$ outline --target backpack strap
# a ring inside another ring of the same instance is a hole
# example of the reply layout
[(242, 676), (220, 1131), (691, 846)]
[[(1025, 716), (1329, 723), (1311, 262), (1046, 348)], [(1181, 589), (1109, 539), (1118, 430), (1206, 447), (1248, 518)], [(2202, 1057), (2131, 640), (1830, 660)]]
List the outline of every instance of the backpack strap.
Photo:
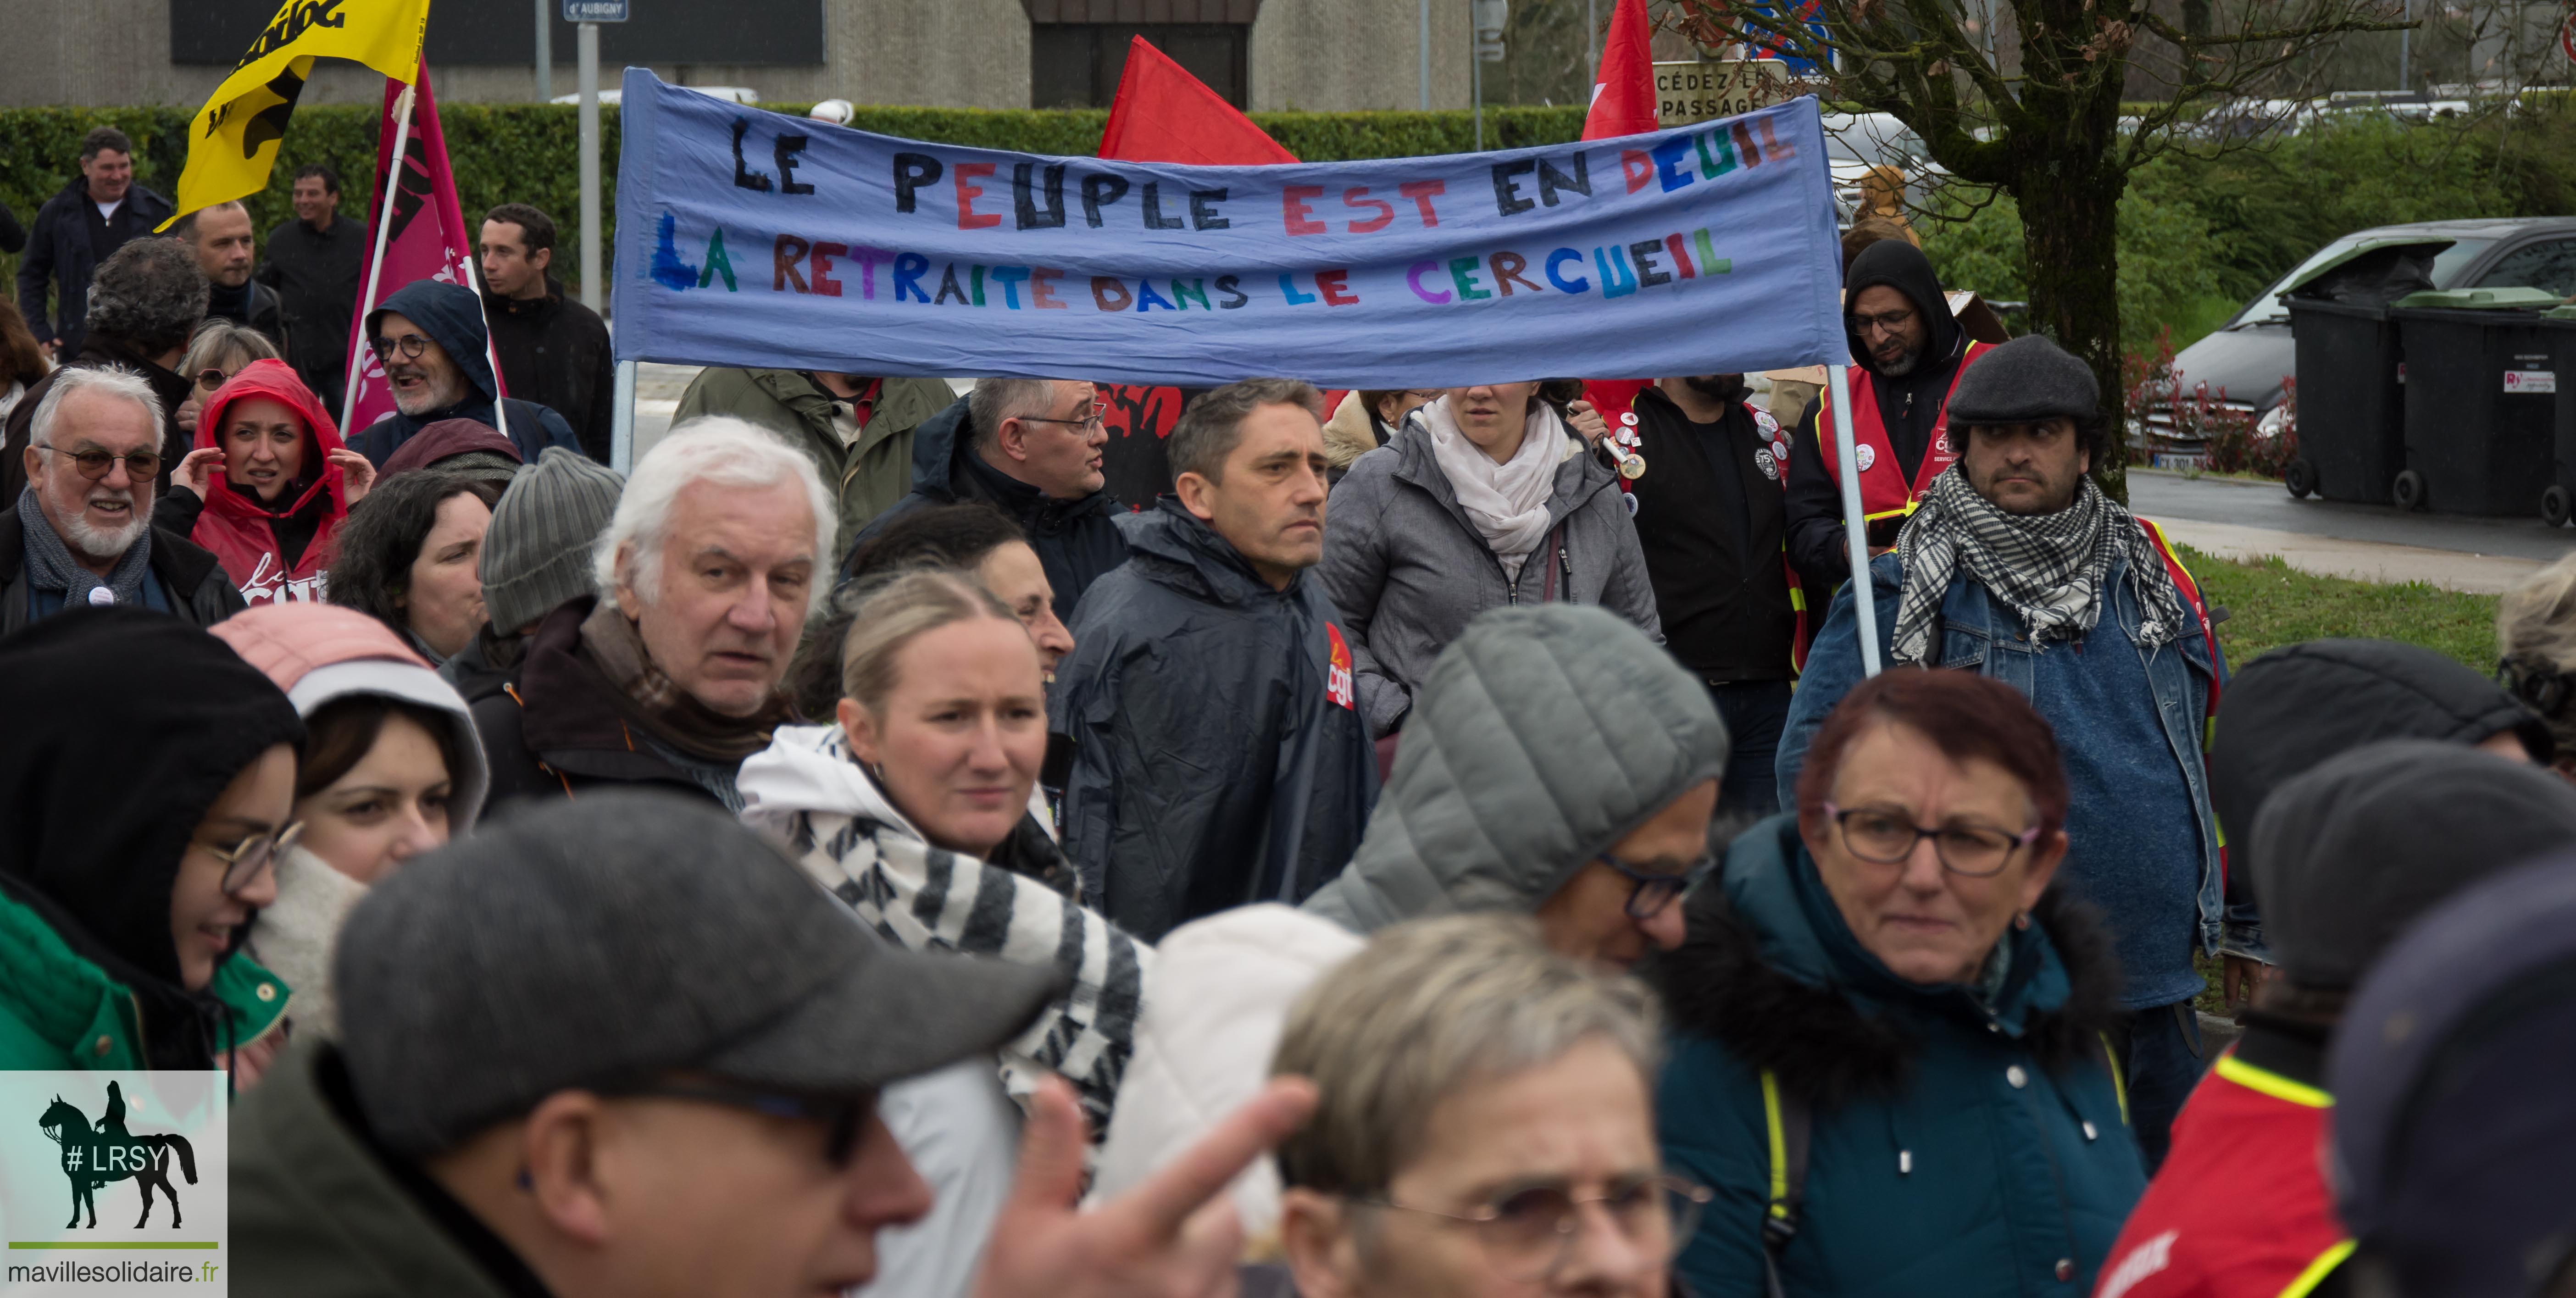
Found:
[(1760, 1077), (1768, 1142), (1770, 1177), (1762, 1232), (1766, 1298), (1785, 1298), (1779, 1263), (1796, 1232), (1807, 1172), (1813, 1113), (1803, 1098), (1783, 1092), (1773, 1071), (1764, 1070)]

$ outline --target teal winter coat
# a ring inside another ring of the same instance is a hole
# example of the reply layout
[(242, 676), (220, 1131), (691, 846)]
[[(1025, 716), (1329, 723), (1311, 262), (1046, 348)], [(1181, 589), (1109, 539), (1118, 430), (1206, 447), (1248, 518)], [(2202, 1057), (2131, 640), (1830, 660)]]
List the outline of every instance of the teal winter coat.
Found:
[(1989, 1007), (1974, 987), (1906, 983), (1860, 946), (1835, 908), (1788, 812), (1752, 828), (1730, 848), (1721, 880), (1690, 897), (1686, 944), (1657, 965), (1674, 1035), (1655, 1104), (1668, 1168), (1718, 1191), (1677, 1266), (1693, 1294), (1759, 1294), (1763, 1281), (1762, 1226), (1773, 1176), (1764, 1080), (1809, 1112), (1810, 1151), (1795, 1233), (1782, 1253), (1782, 1284), (1790, 1298), (2011, 1295), (2082, 1298), (2146, 1181), (2103, 1034), (2117, 1015), (2119, 973), (2108, 935), (2082, 906), (2049, 891), (2026, 928), (2007, 928), (2004, 972)]

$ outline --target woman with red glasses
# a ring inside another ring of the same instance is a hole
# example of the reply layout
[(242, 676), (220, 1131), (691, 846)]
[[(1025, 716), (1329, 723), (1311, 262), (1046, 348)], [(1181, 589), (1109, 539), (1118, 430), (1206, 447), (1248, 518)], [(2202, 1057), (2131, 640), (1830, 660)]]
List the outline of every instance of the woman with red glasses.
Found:
[(164, 615), (139, 609), (76, 608), (0, 640), (0, 714), (11, 718), (11, 739), (0, 750), (0, 907), (0, 1069), (206, 1069), (233, 1066), (245, 1086), (277, 1043), (265, 1040), (288, 1006), (289, 987), (237, 953), (252, 916), (275, 898), (274, 861), (300, 834), (291, 820), (302, 722), (284, 693), (214, 636)]

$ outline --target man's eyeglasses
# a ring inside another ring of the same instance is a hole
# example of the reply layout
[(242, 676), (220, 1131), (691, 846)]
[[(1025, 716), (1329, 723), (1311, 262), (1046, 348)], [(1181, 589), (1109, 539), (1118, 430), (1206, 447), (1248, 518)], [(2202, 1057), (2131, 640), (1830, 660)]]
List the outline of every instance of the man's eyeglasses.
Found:
[(823, 1153), (827, 1163), (837, 1169), (846, 1169), (854, 1156), (867, 1119), (874, 1111), (876, 1096), (873, 1091), (836, 1098), (803, 1096), (732, 1085), (715, 1080), (667, 1080), (603, 1089), (600, 1093), (619, 1097), (676, 1099), (724, 1106), (772, 1117), (821, 1125), (827, 1134)]
[(225, 896), (235, 895), (248, 886), (279, 856), (296, 844), (305, 828), (304, 822), (296, 822), (273, 834), (254, 835), (227, 849), (205, 848), (212, 855), (226, 864), (220, 887)]
[(397, 349), (404, 358), (416, 359), (425, 353), (431, 341), (427, 337), (415, 334), (392, 338), (379, 336), (368, 339), (368, 345), (381, 362), (389, 359)]
[(1713, 858), (1704, 857), (1679, 873), (1648, 870), (1637, 867), (1607, 853), (1601, 853), (1594, 858), (1632, 882), (1632, 887), (1625, 905), (1625, 914), (1636, 920), (1651, 919), (1716, 866)]
[(1881, 330), (1892, 333), (1903, 329), (1917, 317), (1914, 311), (1901, 309), (1877, 314), (1855, 313), (1851, 318), (1855, 330), (1865, 335), (1874, 330)]
[(1469, 1213), (1455, 1213), (1398, 1203), (1386, 1198), (1358, 1200), (1371, 1206), (1424, 1214), (1473, 1227), (1493, 1269), (1508, 1280), (1525, 1281), (1546, 1277), (1560, 1268), (1581, 1227), (1580, 1213), (1586, 1205), (1599, 1205), (1622, 1236), (1637, 1250), (1644, 1269), (1666, 1266), (1688, 1242), (1714, 1191), (1674, 1176), (1654, 1176), (1620, 1182), (1603, 1194), (1579, 1197), (1560, 1186), (1530, 1186), (1509, 1190), (1488, 1205)]
[(1928, 828), (1915, 825), (1906, 814), (1886, 809), (1844, 810), (1825, 802), (1820, 809), (1840, 827), (1846, 848), (1858, 859), (1877, 864), (1902, 864), (1922, 839), (1932, 839), (1939, 861), (1946, 871), (1968, 877), (1990, 877), (2001, 872), (2015, 851), (2036, 841), (2041, 831), (2036, 825), (2016, 835), (1997, 829), (1963, 825)]
[(1096, 408), (1091, 414), (1079, 419), (1068, 419), (1028, 416), (1019, 416), (1025, 422), (1037, 422), (1081, 427), (1087, 435), (1093, 433), (1105, 431), (1105, 416)]
[(156, 452), (138, 451), (120, 456), (106, 451), (94, 449), (67, 451), (48, 446), (37, 446), (37, 450), (51, 454), (65, 455), (72, 459), (83, 477), (94, 481), (106, 479), (119, 459), (123, 461), (131, 478), (138, 481), (156, 478), (164, 458)]

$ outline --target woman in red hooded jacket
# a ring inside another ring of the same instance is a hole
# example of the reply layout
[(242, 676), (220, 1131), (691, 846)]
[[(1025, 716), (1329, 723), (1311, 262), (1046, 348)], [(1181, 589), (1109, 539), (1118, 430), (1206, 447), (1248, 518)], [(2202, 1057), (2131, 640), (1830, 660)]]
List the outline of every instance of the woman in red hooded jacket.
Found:
[(206, 400), (198, 421), (195, 448), (174, 471), (171, 488), (155, 511), (155, 523), (213, 551), (250, 605), (277, 600), (325, 602), (325, 576), (334, 555), (339, 527), (372, 483), (376, 472), (364, 457), (344, 447), (334, 421), (290, 367), (281, 361), (261, 360), (244, 367)]

